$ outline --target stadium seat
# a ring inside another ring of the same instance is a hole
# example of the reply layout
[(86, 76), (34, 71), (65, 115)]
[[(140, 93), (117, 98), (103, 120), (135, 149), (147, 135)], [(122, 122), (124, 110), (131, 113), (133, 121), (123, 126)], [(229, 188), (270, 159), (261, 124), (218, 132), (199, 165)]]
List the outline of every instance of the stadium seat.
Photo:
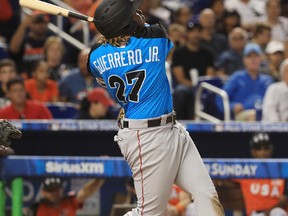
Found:
[[(222, 120), (224, 119), (223, 113), (220, 112), (217, 107), (215, 103), (215, 100), (216, 94), (208, 90), (204, 90), (202, 93), (201, 98), (202, 111), (215, 117)], [(222, 88), (225, 82), (225, 78), (206, 76), (200, 76), (198, 82), (198, 87), (202, 82), (206, 82), (216, 87), (221, 88)]]
[(46, 106), (50, 111), (51, 112), (54, 119), (71, 119), (75, 118), (75, 117), (78, 112), (78, 110), (75, 104), (71, 103), (57, 102), (53, 103), (46, 103)]

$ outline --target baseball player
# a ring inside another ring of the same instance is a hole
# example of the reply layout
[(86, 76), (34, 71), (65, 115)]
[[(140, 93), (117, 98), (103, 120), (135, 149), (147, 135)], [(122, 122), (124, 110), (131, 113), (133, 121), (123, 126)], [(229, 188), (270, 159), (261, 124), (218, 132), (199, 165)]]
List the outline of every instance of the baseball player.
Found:
[(199, 215), (204, 216), (220, 216), (224, 215), (217, 193), (194, 143), (185, 128), (175, 120), (175, 114), (173, 110), (172, 98), (168, 80), (165, 71), (165, 59), (173, 45), (167, 37), (166, 31), (159, 25), (149, 25), (145, 23), (145, 19), (141, 11), (137, 9), (141, 3), (141, 0), (98, 0), (98, 5), (95, 11), (94, 22), (96, 28), (103, 36), (92, 48), (88, 58), (88, 67), (99, 83), (107, 87), (108, 93), (124, 108), (125, 117), (119, 120), (119, 130), (115, 140), (118, 144), (122, 153), (132, 170), (138, 202), (136, 208), (129, 212), (124, 216), (161, 216), (165, 214), (167, 204), (173, 182), (190, 194), (193, 194)]

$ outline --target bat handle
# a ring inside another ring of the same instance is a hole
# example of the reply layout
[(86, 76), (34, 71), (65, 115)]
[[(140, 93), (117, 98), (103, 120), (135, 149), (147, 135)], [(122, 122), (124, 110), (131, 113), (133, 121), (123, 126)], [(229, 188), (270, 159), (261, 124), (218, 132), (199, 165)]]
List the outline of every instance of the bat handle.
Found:
[(68, 16), (74, 18), (90, 22), (93, 22), (94, 20), (94, 18), (81, 14), (70, 11), (69, 10)]

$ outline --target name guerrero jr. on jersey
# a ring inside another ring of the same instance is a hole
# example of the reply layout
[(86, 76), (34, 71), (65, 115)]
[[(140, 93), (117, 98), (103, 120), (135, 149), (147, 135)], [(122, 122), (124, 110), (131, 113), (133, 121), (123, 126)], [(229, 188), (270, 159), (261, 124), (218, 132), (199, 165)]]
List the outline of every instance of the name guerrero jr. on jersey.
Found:
[(148, 48), (149, 52), (148, 53), (148, 58), (145, 58), (145, 57), (142, 53), (141, 49), (131, 50), (127, 50), (118, 52), (110, 53), (106, 55), (104, 55), (94, 61), (93, 60), (93, 64), (100, 74), (104, 73), (106, 71), (114, 68), (130, 66), (131, 65), (138, 65), (143, 64), (143, 62), (147, 63), (152, 62), (158, 62), (160, 61), (159, 56), (159, 47), (157, 46), (153, 46)]

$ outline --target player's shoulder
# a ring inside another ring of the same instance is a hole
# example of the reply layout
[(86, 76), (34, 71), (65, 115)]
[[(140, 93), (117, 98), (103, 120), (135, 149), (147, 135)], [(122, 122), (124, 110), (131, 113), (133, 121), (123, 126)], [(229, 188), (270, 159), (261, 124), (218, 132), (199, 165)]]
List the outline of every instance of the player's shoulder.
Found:
[(155, 24), (151, 25), (146, 25), (146, 26), (143, 31), (135, 34), (134, 37), (139, 38), (168, 38), (168, 36), (166, 30), (162, 25), (158, 24)]

